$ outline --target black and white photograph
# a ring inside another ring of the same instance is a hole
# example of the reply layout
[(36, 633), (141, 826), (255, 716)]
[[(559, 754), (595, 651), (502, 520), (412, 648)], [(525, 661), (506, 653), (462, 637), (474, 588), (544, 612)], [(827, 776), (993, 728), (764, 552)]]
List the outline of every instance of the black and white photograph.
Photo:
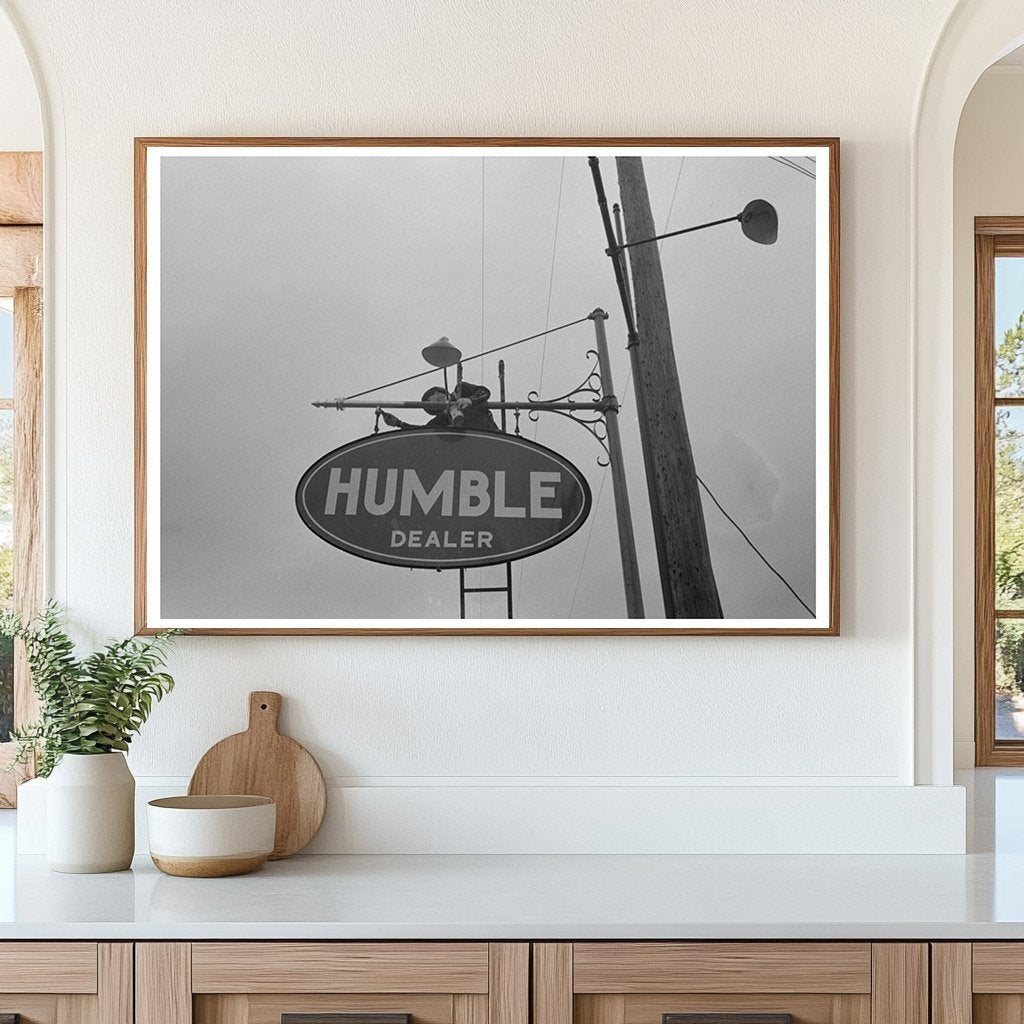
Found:
[(137, 139), (137, 606), (140, 632), (178, 627), (200, 632), (837, 633), (837, 143), (833, 140), (371, 140)]

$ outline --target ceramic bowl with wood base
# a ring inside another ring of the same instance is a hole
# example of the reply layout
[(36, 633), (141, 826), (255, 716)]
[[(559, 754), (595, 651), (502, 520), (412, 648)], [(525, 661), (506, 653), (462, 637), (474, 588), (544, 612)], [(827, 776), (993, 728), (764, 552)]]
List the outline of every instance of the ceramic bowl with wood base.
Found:
[(276, 803), (268, 797), (247, 795), (199, 795), (162, 798), (150, 801), (147, 810), (150, 850), (153, 863), (166, 874), (188, 877), (223, 877), (247, 873), (260, 867), (272, 855), (275, 840)]

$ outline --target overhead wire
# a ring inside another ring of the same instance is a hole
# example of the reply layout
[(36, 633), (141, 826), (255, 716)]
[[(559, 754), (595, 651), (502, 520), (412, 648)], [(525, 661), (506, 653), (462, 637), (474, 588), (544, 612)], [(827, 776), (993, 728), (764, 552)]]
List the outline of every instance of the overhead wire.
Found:
[[(549, 326), (553, 287), (562, 200), (566, 157), (562, 156), (557, 196), (551, 256), (545, 319), (545, 329)], [(538, 388), (538, 392), (542, 393), (546, 358), (547, 341), (546, 337), (542, 348)], [(536, 440), (539, 424), (539, 419), (534, 428), (534, 440)]]
[(782, 157), (784, 161), (795, 169), (799, 170), (806, 175), (813, 179), (816, 178), (816, 171), (809, 169), (792, 158), (788, 157)]
[[(548, 288), (545, 317), (545, 330), (549, 324), (553, 290), (553, 286), (563, 189), (566, 157), (562, 156), (561, 160), (551, 254)], [(526, 560), (519, 560), (515, 602), (517, 607), (521, 599), (523, 581), (526, 571)], [(547, 339), (545, 335), (541, 356), (537, 393), (542, 394), (546, 357)], [(533, 440), (537, 440), (539, 428), (539, 419), (534, 423)]]
[[(536, 339), (580, 324), (590, 319), (588, 315), (578, 319), (487, 350), (472, 356), (464, 357), (460, 362), (467, 363)], [(441, 372), (442, 368), (432, 368), (427, 370), (374, 387), (339, 399), (342, 403), (391, 387), (395, 386), (436, 373)]]
[(773, 156), (769, 156), (768, 159), (781, 165), (789, 168), (800, 174), (812, 179), (816, 179), (816, 174), (810, 171), (804, 167), (784, 157)]
[(703, 479), (698, 474), (697, 478), (699, 483), (719, 510), (735, 528), (750, 547), (764, 563), (784, 585), (794, 597), (813, 618), (815, 613), (801, 597), (779, 570), (774, 566), (729, 513), (725, 509)]
[(772, 158), (784, 165), (791, 167), (806, 176), (814, 178), (816, 174), (803, 165), (799, 164), (790, 157), (781, 156)]
[(480, 291), (480, 342), (481, 354), (483, 354), (485, 331), (485, 258), (486, 254), (485, 231), (486, 168), (486, 157), (481, 157), (481, 211), (480, 215), (481, 235)]

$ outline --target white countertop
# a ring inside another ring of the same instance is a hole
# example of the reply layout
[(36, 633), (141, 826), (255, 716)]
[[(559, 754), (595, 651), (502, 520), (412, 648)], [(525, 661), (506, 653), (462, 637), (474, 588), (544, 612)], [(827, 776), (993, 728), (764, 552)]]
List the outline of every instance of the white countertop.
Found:
[(964, 856), (309, 856), (269, 864), (255, 874), (229, 879), (179, 879), (160, 874), (147, 858), (137, 858), (132, 871), (106, 875), (61, 875), (49, 871), (42, 856), (13, 856), (13, 813), (0, 811), (0, 938), (185, 939), (873, 939), (1024, 939), (1024, 772), (977, 772), (962, 780), (969, 790), (971, 854)]
[(881, 857), (458, 856), (301, 857), (267, 865), (258, 873), (233, 879), (197, 880), (167, 877), (140, 859), (132, 871), (100, 876), (57, 875), (48, 870), (42, 857), (21, 857), (11, 891), (0, 890), (0, 938), (217, 939), (551, 939), (624, 938), (685, 939), (1024, 938), (1024, 856), (885, 856)]

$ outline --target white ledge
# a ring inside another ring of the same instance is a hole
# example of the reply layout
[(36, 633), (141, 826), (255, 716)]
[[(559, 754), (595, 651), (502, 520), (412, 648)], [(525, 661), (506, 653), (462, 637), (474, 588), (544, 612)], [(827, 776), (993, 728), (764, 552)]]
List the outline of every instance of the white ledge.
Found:
[(14, 878), (0, 880), (0, 938), (201, 939), (932, 939), (1024, 938), (1024, 856), (902, 856), (307, 856), (269, 864), (256, 874), (230, 879), (182, 879), (161, 875), (147, 860), (137, 859), (133, 871), (97, 876), (58, 875), (47, 870), (44, 857), (19, 857)]

